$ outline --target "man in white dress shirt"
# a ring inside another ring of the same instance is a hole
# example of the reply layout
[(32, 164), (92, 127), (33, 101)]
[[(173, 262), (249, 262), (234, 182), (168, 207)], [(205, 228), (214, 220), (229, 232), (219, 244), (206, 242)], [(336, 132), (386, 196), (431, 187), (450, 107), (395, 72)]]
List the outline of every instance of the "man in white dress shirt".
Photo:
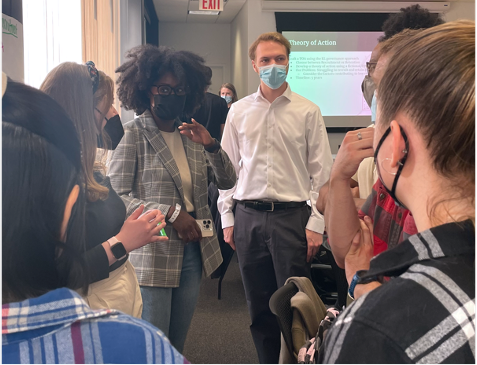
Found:
[[(269, 309), (269, 298), (291, 276), (310, 276), (310, 261), (317, 252), (323, 240), (324, 218), (315, 208), (319, 189), (329, 178), (332, 160), (327, 134), (319, 106), (292, 92), (286, 81), (291, 44), (279, 33), (263, 33), (250, 47), (249, 54), (254, 71), (259, 74), (261, 82), (257, 92), (242, 99), (232, 105), (229, 111), (221, 146), (227, 153), (235, 167), (238, 177), (237, 185), (229, 190), (220, 191), (218, 206), (222, 219), (225, 239), (237, 252), (252, 323), (250, 327), (260, 363), (278, 363), (280, 347), (280, 332), (276, 319)], [(310, 207), (305, 203), (311, 199), (311, 216)]]

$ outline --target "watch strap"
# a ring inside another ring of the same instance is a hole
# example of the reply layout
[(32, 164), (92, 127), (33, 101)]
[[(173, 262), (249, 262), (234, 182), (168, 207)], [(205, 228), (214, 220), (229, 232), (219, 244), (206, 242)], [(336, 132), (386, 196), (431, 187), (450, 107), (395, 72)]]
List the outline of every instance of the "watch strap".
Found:
[(381, 282), (380, 277), (376, 276), (367, 277), (363, 279), (362, 277), (366, 274), (367, 274), (368, 270), (360, 270), (355, 273), (349, 286), (348, 294), (354, 301), (354, 292), (356, 285), (361, 284), (368, 284), (376, 281)]
[[(117, 260), (121, 260), (127, 256), (127, 252), (122, 243), (114, 236), (107, 240), (107, 241), (109, 244), (113, 255)], [(121, 246), (123, 251), (124, 251), (124, 255), (121, 256), (123, 257), (118, 257), (117, 253), (114, 251), (118, 251), (112, 248), (115, 246), (119, 245)]]
[(177, 203), (176, 204), (175, 210), (172, 215), (168, 221), (171, 223), (174, 223), (179, 214), (181, 210), (181, 206)]
[(376, 276), (376, 275), (363, 278), (363, 276), (367, 274), (368, 272), (368, 270), (360, 270), (356, 272), (357, 277), (358, 275), (358, 280), (357, 284), (367, 284), (375, 281), (382, 282), (382, 277), (380, 277)]
[(114, 236), (107, 240), (108, 244), (109, 242), (110, 247), (114, 246), (115, 244), (119, 242), (118, 239)]
[(359, 277), (357, 273), (355, 273), (352, 279), (350, 284), (349, 285), (348, 293), (350, 297), (354, 300), (354, 290), (356, 286), (357, 282), (358, 284)]

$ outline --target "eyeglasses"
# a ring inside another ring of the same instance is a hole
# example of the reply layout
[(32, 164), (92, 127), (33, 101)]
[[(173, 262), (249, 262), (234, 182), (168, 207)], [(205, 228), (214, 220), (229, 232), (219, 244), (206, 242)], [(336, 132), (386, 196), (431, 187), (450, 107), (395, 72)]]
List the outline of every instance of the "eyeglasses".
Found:
[(157, 95), (157, 94), (165, 96), (169, 96), (172, 92), (173, 90), (175, 95), (182, 96), (186, 95), (188, 92), (188, 88), (186, 87), (178, 86), (180, 87), (172, 88), (171, 86), (167, 85), (153, 85), (151, 89), (152, 93)]
[(378, 62), (366, 62), (366, 67), (368, 71), (368, 73), (374, 71), (376, 67), (377, 63)]

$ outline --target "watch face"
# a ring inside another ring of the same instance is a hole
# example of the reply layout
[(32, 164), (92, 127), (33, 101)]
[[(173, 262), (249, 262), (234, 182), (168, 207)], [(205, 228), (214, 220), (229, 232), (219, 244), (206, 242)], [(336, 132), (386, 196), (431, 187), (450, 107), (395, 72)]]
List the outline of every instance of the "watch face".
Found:
[(122, 243), (120, 242), (117, 243), (111, 247), (111, 250), (115, 258), (119, 260), (125, 256), (126, 256), (127, 252)]

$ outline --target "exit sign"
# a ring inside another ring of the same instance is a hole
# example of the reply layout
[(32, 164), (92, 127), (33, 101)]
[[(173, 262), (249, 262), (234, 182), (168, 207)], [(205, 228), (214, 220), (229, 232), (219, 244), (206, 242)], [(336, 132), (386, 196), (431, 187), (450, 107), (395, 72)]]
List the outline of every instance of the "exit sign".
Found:
[(199, 0), (199, 10), (212, 11), (223, 11), (224, 0)]

